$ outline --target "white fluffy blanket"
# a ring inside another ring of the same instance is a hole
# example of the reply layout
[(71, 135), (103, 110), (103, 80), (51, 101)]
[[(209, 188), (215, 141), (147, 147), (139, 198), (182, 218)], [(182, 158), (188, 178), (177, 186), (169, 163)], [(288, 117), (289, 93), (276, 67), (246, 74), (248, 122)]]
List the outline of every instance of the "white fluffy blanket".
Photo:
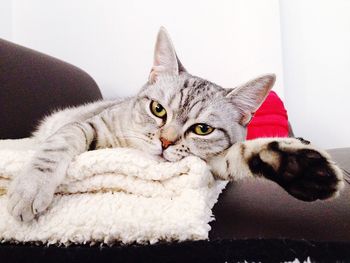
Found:
[(53, 202), (50, 206), (49, 210), (31, 223), (21, 223), (12, 218), (7, 211), (7, 202), (6, 189), (11, 179), (18, 173), (33, 154), (35, 142), (29, 139), (0, 141), (0, 241), (27, 242), (31, 241), (49, 244), (93, 243), (105, 243), (110, 244), (115, 242), (130, 243), (154, 243), (161, 240), (172, 241), (194, 240), (207, 239), (210, 228), (208, 223), (213, 220), (212, 208), (226, 183), (222, 181), (215, 181), (208, 168), (202, 160), (194, 157), (188, 157), (176, 163), (159, 162), (135, 150), (129, 149), (105, 149), (83, 153), (72, 162), (68, 170), (66, 179), (57, 191)]

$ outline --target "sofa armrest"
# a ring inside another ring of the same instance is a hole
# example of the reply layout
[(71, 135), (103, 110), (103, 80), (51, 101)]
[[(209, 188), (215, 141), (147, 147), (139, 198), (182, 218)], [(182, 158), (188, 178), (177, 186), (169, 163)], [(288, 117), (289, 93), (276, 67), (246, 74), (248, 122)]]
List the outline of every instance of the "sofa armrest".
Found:
[(80, 69), (74, 66), (52, 57), (7, 41), (0, 39), (0, 131), (0, 139), (15, 139), (29, 136), (41, 118), (55, 109), (69, 106), (73, 106), (97, 100), (102, 98), (100, 90), (94, 80), (86, 73)]

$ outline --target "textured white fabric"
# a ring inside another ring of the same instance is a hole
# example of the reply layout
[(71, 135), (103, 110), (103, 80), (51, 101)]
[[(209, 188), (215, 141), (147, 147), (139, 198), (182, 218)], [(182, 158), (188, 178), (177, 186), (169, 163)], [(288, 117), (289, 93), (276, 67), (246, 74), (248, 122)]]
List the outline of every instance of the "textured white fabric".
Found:
[(68, 170), (66, 179), (58, 189), (53, 201), (48, 210), (35, 220), (29, 223), (17, 222), (7, 211), (7, 197), (4, 193), (11, 179), (18, 174), (34, 152), (35, 142), (29, 139), (22, 140), (8, 140), (0, 141), (0, 195), (0, 237), (0, 241), (16, 241), (20, 242), (33, 241), (51, 244), (90, 243), (105, 243), (109, 244), (115, 242), (130, 243), (134, 242), (143, 243), (147, 242), (154, 243), (163, 240), (169, 241), (176, 240), (194, 240), (207, 239), (210, 228), (209, 223), (213, 218), (211, 209), (216, 202), (219, 194), (228, 182), (214, 180), (205, 162), (195, 157), (188, 157), (176, 163), (160, 162), (136, 150), (123, 148), (92, 151), (81, 154), (72, 162)]

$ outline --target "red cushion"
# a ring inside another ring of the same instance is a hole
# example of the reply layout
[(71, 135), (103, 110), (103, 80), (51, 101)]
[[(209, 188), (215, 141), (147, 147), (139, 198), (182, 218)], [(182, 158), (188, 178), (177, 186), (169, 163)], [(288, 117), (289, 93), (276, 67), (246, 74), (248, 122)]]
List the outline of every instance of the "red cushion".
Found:
[(246, 140), (264, 137), (288, 137), (288, 119), (287, 112), (282, 101), (274, 91), (271, 91), (264, 102), (257, 111), (248, 126), (247, 136)]

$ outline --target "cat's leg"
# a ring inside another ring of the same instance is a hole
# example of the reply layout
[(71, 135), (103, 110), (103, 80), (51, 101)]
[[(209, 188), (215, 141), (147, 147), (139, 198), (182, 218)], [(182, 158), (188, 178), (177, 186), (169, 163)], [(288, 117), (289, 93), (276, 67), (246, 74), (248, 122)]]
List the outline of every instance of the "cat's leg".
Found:
[(39, 147), (32, 159), (22, 173), (17, 176), (10, 185), (8, 193), (9, 199), (8, 209), (11, 214), (21, 221), (28, 221), (33, 219), (36, 214), (45, 210), (51, 202), (55, 191), (57, 187), (63, 180), (69, 164), (74, 157), (79, 154), (88, 150), (89, 146), (96, 143), (96, 128), (92, 120), (84, 122), (78, 122), (65, 125), (52, 135), (45, 140)]
[(230, 148), (223, 156), (216, 158), (211, 161), (213, 172), (219, 177), (224, 179), (233, 180), (240, 179), (248, 176), (261, 177), (274, 181), (296, 198), (306, 201), (313, 201), (319, 199), (326, 199), (336, 195), (344, 184), (341, 170), (331, 159), (327, 153), (310, 145), (307, 141), (294, 138), (265, 138), (237, 143)]

